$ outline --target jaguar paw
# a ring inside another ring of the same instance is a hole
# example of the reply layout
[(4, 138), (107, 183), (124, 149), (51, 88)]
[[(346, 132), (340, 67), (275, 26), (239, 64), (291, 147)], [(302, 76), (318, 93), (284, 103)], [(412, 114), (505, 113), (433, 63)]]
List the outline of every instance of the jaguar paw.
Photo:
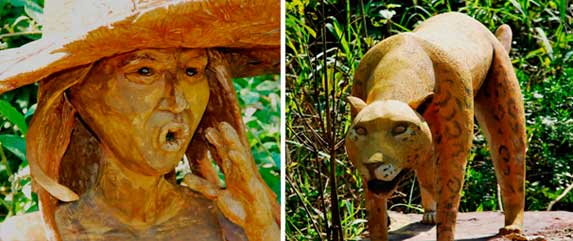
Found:
[(436, 212), (434, 211), (425, 211), (423, 215), (421, 223), (423, 224), (434, 225), (436, 224)]
[(520, 226), (516, 225), (508, 225), (500, 229), (499, 232), (500, 235), (504, 235), (514, 233), (521, 233), (522, 231)]

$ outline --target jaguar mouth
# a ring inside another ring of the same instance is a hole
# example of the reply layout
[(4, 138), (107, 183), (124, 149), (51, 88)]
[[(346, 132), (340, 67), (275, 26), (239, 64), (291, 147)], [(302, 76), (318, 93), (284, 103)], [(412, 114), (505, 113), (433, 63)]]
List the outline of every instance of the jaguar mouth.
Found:
[(189, 136), (189, 128), (187, 125), (180, 123), (169, 123), (161, 128), (159, 139), (159, 143), (161, 148), (165, 151), (170, 152), (179, 151), (183, 146), (185, 142)]
[(367, 182), (367, 186), (368, 190), (376, 194), (389, 195), (394, 191), (397, 186), (397, 185), (409, 171), (410, 170), (404, 169), (403, 168), (392, 180), (388, 181), (382, 180), (376, 178), (372, 179)]

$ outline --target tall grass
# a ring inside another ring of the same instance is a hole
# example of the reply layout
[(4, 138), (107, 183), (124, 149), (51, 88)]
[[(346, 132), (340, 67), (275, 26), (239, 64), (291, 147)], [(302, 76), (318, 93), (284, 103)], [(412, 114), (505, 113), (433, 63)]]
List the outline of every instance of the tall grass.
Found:
[[(561, 194), (566, 186), (573, 182), (573, 108), (573, 33), (571, 29), (573, 22), (572, 6), (565, 1), (534, 1), (528, 0), (492, 1), (321, 1), (297, 0), (286, 3), (287, 47), (287, 116), (287, 140), (286, 195), (287, 239), (292, 240), (356, 240), (362, 238), (366, 229), (362, 182), (347, 159), (343, 146), (343, 138), (350, 123), (348, 106), (343, 100), (349, 94), (355, 69), (363, 55), (370, 47), (387, 37), (400, 32), (410, 31), (420, 22), (439, 13), (454, 11), (465, 13), (477, 19), (492, 31), (503, 23), (510, 24), (514, 33), (511, 55), (522, 89), (525, 102), (529, 148), (527, 156), (527, 210), (544, 210), (549, 202)], [(474, 142), (468, 165), (460, 211), (498, 210), (495, 177), (484, 137), (476, 126)], [(398, 191), (389, 202), (390, 210), (416, 213), (421, 208), (418, 188), (413, 175), (401, 184)], [(573, 210), (573, 194), (569, 194), (553, 208)]]

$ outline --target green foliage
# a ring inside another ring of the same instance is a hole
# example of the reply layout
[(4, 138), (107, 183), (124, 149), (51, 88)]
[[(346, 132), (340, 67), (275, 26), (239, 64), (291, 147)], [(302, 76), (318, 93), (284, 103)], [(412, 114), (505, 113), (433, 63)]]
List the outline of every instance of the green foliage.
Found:
[[(26, 150), (25, 145), (25, 136), (30, 118), (35, 109), (35, 101), (36, 85), (31, 85), (0, 95), (0, 204), (0, 221), (6, 217), (38, 210), (36, 195), (31, 192), (31, 181), (28, 164), (25, 157)], [(43, 1), (19, 0), (0, 0), (0, 49), (17, 47), (40, 37), (40, 26), (38, 22), (38, 17), (42, 12)]]
[[(31, 181), (28, 164), (25, 157), (25, 136), (29, 121), (35, 110), (37, 85), (29, 85), (0, 95), (0, 221), (10, 216), (31, 212), (38, 210), (36, 195), (31, 190)], [(256, 163), (263, 178), (280, 199), (280, 133), (279, 129), (280, 121), (280, 87), (279, 77), (275, 75), (268, 75), (249, 78), (235, 79), (235, 85), (241, 106), (243, 110), (243, 119), (248, 129), (250, 143)], [(38, 20), (42, 13), (43, 0), (0, 0), (0, 49), (18, 47), (41, 37), (41, 27)]]
[(247, 127), (249, 141), (255, 161), (263, 178), (272, 190), (276, 193), (278, 198), (281, 198), (280, 171), (280, 115), (281, 111), (280, 104), (280, 83), (279, 76), (275, 75), (247, 78), (235, 79), (235, 86), (243, 113), (243, 120)]
[[(572, 83), (573, 55), (572, 6), (561, 0), (462, 1), (434, 0), (390, 1), (337, 1), (292, 0), (286, 3), (287, 67), (287, 144), (286, 195), (287, 239), (292, 240), (332, 240), (336, 233), (336, 225), (343, 227), (345, 239), (360, 239), (360, 233), (365, 227), (365, 217), (361, 180), (347, 159), (342, 143), (349, 124), (349, 108), (343, 100), (349, 94), (355, 69), (363, 55), (370, 47), (393, 34), (412, 30), (420, 22), (439, 13), (457, 11), (468, 14), (481, 22), (493, 32), (504, 22), (513, 29), (512, 59), (524, 95), (529, 147), (527, 157), (526, 210), (542, 210), (573, 181), (572, 159), (573, 137), (573, 98)], [(485, 139), (476, 126), (474, 143), (468, 164), (460, 211), (498, 210), (499, 206), (495, 176)], [(401, 183), (397, 193), (388, 203), (393, 211), (418, 211), (421, 202), (417, 185), (412, 175), (407, 181)], [(571, 193), (555, 205), (554, 209), (571, 210), (573, 197)], [(338, 224), (335, 218), (337, 211), (342, 221)], [(338, 205), (333, 202), (332, 196), (338, 196)]]

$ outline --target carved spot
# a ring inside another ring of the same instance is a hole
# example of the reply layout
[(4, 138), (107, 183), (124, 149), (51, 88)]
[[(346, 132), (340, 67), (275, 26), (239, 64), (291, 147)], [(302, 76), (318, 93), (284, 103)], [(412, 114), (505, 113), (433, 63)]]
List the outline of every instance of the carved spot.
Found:
[(262, 63), (263, 62), (257, 59), (249, 59), (247, 63), (250, 65), (258, 65)]
[(456, 116), (457, 112), (453, 107), (450, 114), (445, 114), (444, 111), (440, 111), (442, 112), (440, 113), (444, 115), (440, 115), (447, 121), (450, 121)]
[(453, 148), (452, 157), (455, 158), (464, 158), (465, 160), (465, 151), (464, 144), (459, 142), (457, 143), (452, 144), (452, 150)]
[(525, 188), (524, 187), (524, 183), (522, 178), (518, 184), (518, 191), (519, 193), (523, 193)]
[(504, 145), (500, 145), (498, 152), (500, 156), (503, 160), (505, 163), (509, 162), (510, 158), (510, 153), (508, 148)]
[(457, 178), (454, 177), (454, 178), (448, 180), (447, 184), (446, 185), (451, 192), (454, 193), (458, 193), (460, 189), (461, 185), (461, 180)]
[(450, 92), (446, 92), (442, 95), (443, 97), (444, 98), (436, 103), (436, 104), (441, 107), (442, 107), (446, 106), (449, 101), (452, 97)]
[(503, 130), (500, 128), (497, 129), (497, 134), (501, 136), (503, 136)]
[(494, 119), (497, 121), (501, 121), (503, 119), (505, 115), (505, 111), (504, 107), (500, 104), (499, 104), (493, 114)]
[(442, 141), (442, 136), (440, 135), (436, 135), (435, 140), (437, 144), (440, 144)]
[(458, 109), (464, 109), (464, 104), (463, 104), (461, 99), (457, 98), (455, 98), (455, 101)]
[(510, 167), (508, 166), (506, 166), (503, 171), (503, 173), (505, 176), (509, 176), (510, 172)]
[(471, 97), (473, 93), (472, 92), (471, 88), (470, 88), (466, 85), (464, 89), (466, 94), (469, 98), (470, 95)]
[(459, 123), (460, 122), (456, 120), (452, 122), (452, 125), (447, 125), (445, 129), (445, 130), (447, 137), (447, 138), (452, 139), (460, 137), (462, 133), (461, 124)]
[(506, 91), (507, 87), (502, 84), (503, 82), (504, 84), (505, 80), (499, 80), (496, 85), (496, 90), (501, 96), (505, 96), (507, 92)]
[(516, 121), (515, 123), (514, 121), (511, 125), (511, 128), (514, 133), (522, 132), (521, 131), (521, 125), (520, 123)]
[(509, 115), (513, 118), (517, 118), (517, 108), (515, 99), (511, 98), (510, 98), (507, 103)]

